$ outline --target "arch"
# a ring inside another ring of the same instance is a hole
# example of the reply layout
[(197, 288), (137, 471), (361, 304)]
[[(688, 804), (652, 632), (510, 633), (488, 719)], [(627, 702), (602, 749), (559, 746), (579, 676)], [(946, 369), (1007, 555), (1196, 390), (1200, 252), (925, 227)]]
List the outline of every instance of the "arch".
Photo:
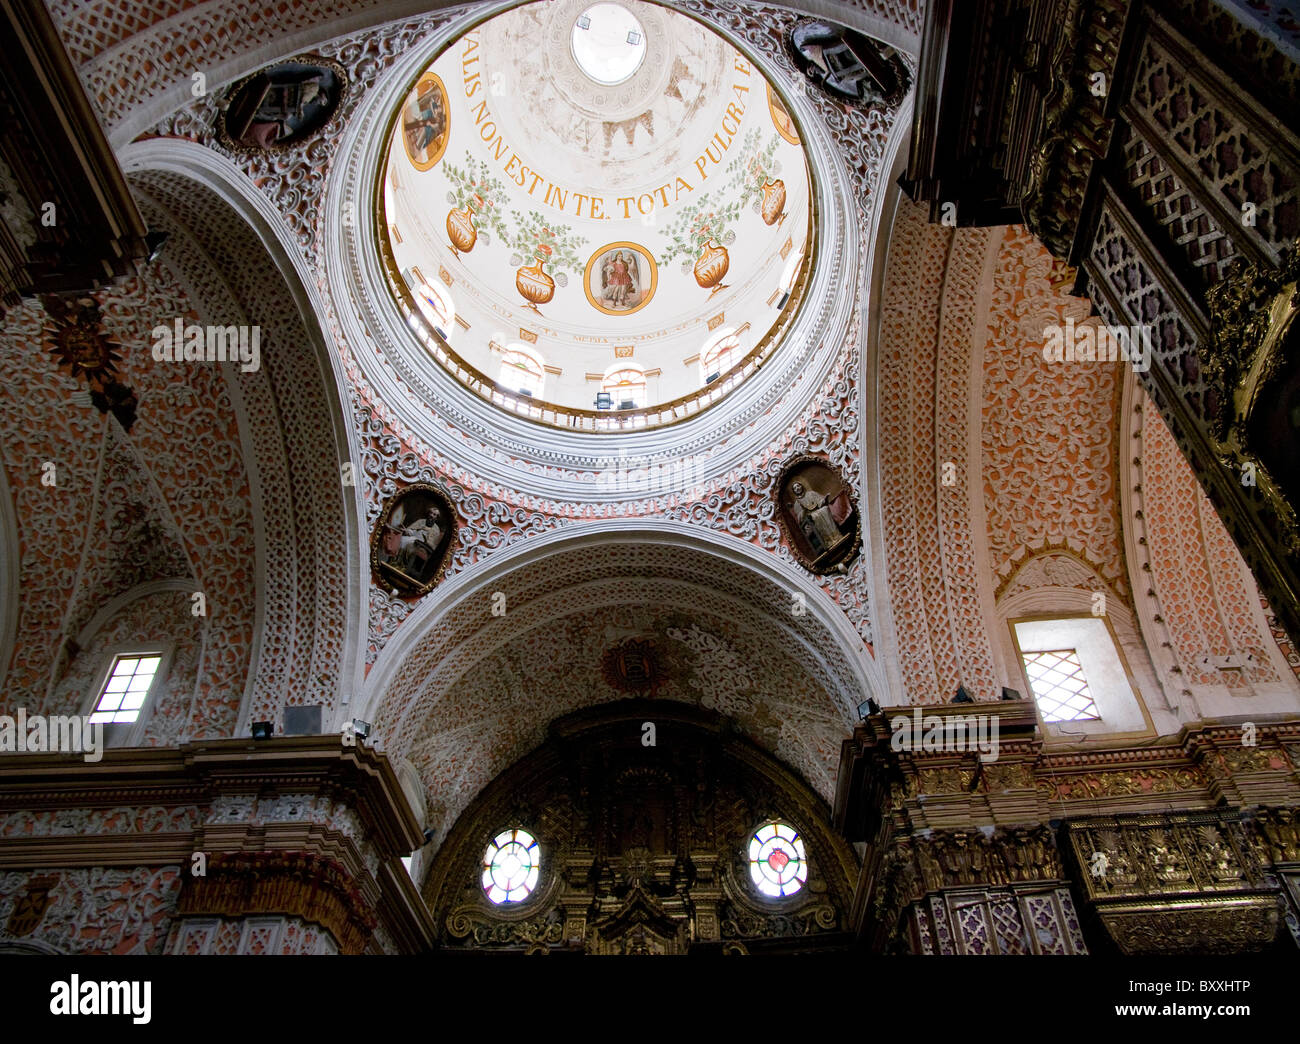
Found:
[(145, 581), (106, 601), (76, 636), (76, 653), (52, 694), (50, 707), (64, 713), (88, 713), (100, 694), (114, 655), (156, 650), (161, 656), (156, 683), (140, 716), (131, 728), (111, 740), (113, 745), (139, 746), (143, 745), (172, 746), (196, 737), (196, 722), (211, 715), (211, 706), (200, 708), (204, 669), (208, 665), (209, 619), (195, 617), (191, 611), (195, 585), (191, 578)]
[(792, 291), (806, 252), (806, 248), (793, 253), (784, 268), (778, 286), (783, 295), (789, 295)]
[(727, 372), (744, 353), (741, 351), (739, 338), (736, 328), (726, 327), (709, 339), (701, 349), (700, 360), (700, 383), (705, 384)]
[[(198, 9), (174, 9), (166, 5), (142, 5), (136, 0), (91, 0), (60, 13), (56, 27), (116, 148), (124, 145), (174, 110), (192, 101), (194, 64), (186, 59), (192, 46), (201, 46), (205, 54), (206, 87), (209, 93), (278, 58), (322, 45), (348, 34), (363, 34), (404, 19), (447, 21), (464, 9), (452, 0), (332, 0), (325, 9), (309, 6), (287, 9), (268, 0), (217, 0)], [(849, 6), (835, 0), (774, 0), (774, 6), (829, 18), (913, 55), (918, 54), (923, 6), (871, 0)], [(686, 1), (672, 6), (698, 14), (698, 4)]]
[(431, 279), (414, 269), (407, 278), (408, 283), (416, 292), (416, 302), (439, 335), (445, 340), (449, 339), (455, 325), (456, 311), (454, 301), (449, 288), (439, 280)]
[(237, 735), (254, 714), (275, 721), (287, 703), (324, 702), (327, 722), (342, 709), (363, 668), (361, 650), (364, 629), (359, 440), (342, 392), (344, 375), (318, 317), (327, 314), (308, 262), (273, 204), (233, 163), (211, 150), (180, 139), (153, 139), (132, 144), (121, 151), (121, 162), (145, 208), (179, 232), (161, 255), (205, 310), (222, 318), (233, 313), (266, 328), (268, 338), (259, 373), (226, 372), (226, 380), (236, 409), (252, 493), (256, 545), (257, 613), (253, 653), (236, 723)]
[(1166, 423), (1129, 367), (1123, 383), (1121, 439), (1136, 452), (1121, 455), (1119, 484), (1125, 549), (1136, 611), (1150, 657), (1173, 711), (1184, 721), (1232, 714), (1293, 712), (1300, 698), (1297, 675), (1272, 634), (1259, 586), (1180, 450)]
[(526, 392), (534, 397), (542, 398), (546, 376), (544, 360), (540, 352), (522, 343), (514, 342), (504, 346), (498, 379), (498, 384), (509, 385), (512, 391)]
[[(735, 733), (718, 714), (656, 700), (627, 700), (573, 713), (553, 723), (542, 745), (501, 772), (464, 812), (433, 859), (422, 889), (444, 947), (460, 949), (580, 949), (589, 953), (685, 952), (697, 945), (747, 947), (788, 936), (804, 945), (842, 946), (860, 861), (832, 827), (827, 804), (770, 754)], [(809, 885), (782, 897), (765, 894), (752, 881), (748, 860), (749, 839), (757, 827), (775, 818), (796, 829), (807, 856), (802, 868)], [(494, 904), (502, 879), (483, 874), (487, 845), (513, 830), (524, 830), (535, 843), (526, 856), (535, 869), (525, 885), (537, 884), (517, 902)], [(640, 742), (648, 720), (657, 726), (654, 746)]]
[(82, 648), (87, 647), (107, 622), (132, 603), (146, 597), (165, 592), (180, 592), (189, 595), (193, 592), (193, 582), (185, 579), (163, 579), (139, 584), (103, 603), (76, 636), (76, 644)]
[[(863, 450), (875, 464), (871, 477), (875, 482), (873, 542), (879, 533), (877, 596), (888, 595), (880, 604), (901, 681), (911, 702), (946, 702), (961, 684), (978, 699), (996, 699), (1003, 676), (987, 631), (993, 617), (993, 598), (977, 538), (985, 518), (979, 462), (980, 415), (970, 392), (972, 374), (983, 351), (985, 332), (980, 321), (981, 300), (987, 300), (987, 258), (995, 237), (984, 229), (950, 229), (928, 223), (922, 209), (894, 195), (886, 201), (876, 233), (877, 263), (872, 271), (874, 311), (867, 316), (876, 334), (864, 382), (877, 395), (874, 407), (862, 411), (871, 420)], [(894, 154), (895, 165), (902, 162), (902, 149)]]
[[(644, 408), (647, 404), (647, 378), (645, 368), (638, 364), (626, 361), (617, 361), (606, 369), (601, 385), (601, 391), (610, 394), (615, 409), (630, 408)], [(631, 406), (624, 405), (630, 402)]]
[[(1099, 615), (1095, 592), (1106, 592), (1106, 586), (1097, 569), (1085, 564), (1079, 555), (1053, 551), (1032, 558), (1023, 568), (1048, 559), (1063, 559), (1079, 570), (1074, 578), (1081, 586), (1034, 582), (1019, 589), (1009, 588), (997, 602), (997, 632), (993, 640), (1002, 646), (1007, 661), (1017, 666), (1008, 672), (1013, 687), (1020, 689), (1017, 680), (1021, 663), (1012, 636), (1011, 621), (1023, 617), (1100, 618), (1105, 620), (1118, 657), (1127, 674), (1135, 706), (1117, 691), (1106, 701), (1112, 707), (1119, 707), (1131, 724), (1135, 723), (1134, 709), (1143, 720), (1143, 726), (1125, 731), (1103, 715), (1102, 722), (1086, 726), (1086, 733), (1099, 737), (1133, 734), (1139, 735), (1176, 733), (1181, 723), (1156, 678), (1132, 610), (1112, 592), (1108, 593)], [(1032, 698), (1032, 692), (1021, 692), (1024, 697)]]
[(882, 429), (879, 409), (880, 391), (877, 379), (882, 367), (883, 290), (889, 261), (890, 245), (904, 195), (899, 184), (907, 166), (915, 91), (909, 93), (900, 107), (897, 118), (886, 140), (880, 165), (881, 187), (869, 212), (869, 227), (864, 237), (868, 268), (861, 318), (864, 334), (859, 371), (853, 375), (862, 391), (857, 438), (864, 463), (862, 467), (864, 534), (863, 554), (871, 567), (865, 580), (869, 587), (879, 664), (891, 690), (904, 699), (905, 688), (898, 650), (899, 627), (894, 613), (888, 579), (889, 551), (885, 537), (881, 459)]
[[(862, 640), (838, 606), (806, 573), (746, 542), (678, 522), (640, 519), (573, 524), (496, 552), (474, 570), (455, 575), (414, 611), (375, 661), (355, 714), (372, 723), (391, 754), (408, 757), (422, 771), (433, 826), (456, 813), (507, 764), (540, 742), (548, 721), (578, 708), (620, 696), (601, 674), (600, 657), (626, 637), (646, 636), (662, 654), (666, 681), (658, 695), (681, 702), (697, 701), (736, 718), (743, 730), (799, 771), (829, 801), (841, 742), (858, 718), (857, 707), (869, 697), (882, 698), (880, 679)], [(531, 646), (530, 661), (569, 679), (551, 692), (542, 677), (523, 677), (514, 650)], [(495, 702), (488, 714), (485, 693)]]

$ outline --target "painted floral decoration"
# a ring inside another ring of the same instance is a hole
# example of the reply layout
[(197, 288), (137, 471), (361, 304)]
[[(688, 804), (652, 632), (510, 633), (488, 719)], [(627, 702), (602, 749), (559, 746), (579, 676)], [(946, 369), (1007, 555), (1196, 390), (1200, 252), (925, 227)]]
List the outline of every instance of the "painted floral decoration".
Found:
[(674, 221), (664, 230), (668, 244), (660, 259), (663, 264), (683, 257), (682, 270), (687, 273), (712, 241), (725, 247), (735, 242), (735, 234), (729, 227), (739, 219), (740, 203), (734, 199), (727, 203), (714, 203), (707, 192), (695, 202), (682, 209)]
[(485, 246), (490, 246), (491, 240), (484, 229), (489, 229), (505, 242), (509, 241), (504, 209), (507, 198), (506, 188), (500, 180), (492, 176), (486, 162), (475, 159), (467, 152), (463, 167), (447, 162), (443, 163), (443, 171), (453, 187), (447, 194), (447, 202), (461, 210), (473, 210), (479, 228), (478, 239)]
[(566, 269), (580, 275), (586, 266), (580, 253), (587, 244), (585, 237), (576, 236), (568, 226), (556, 224), (535, 211), (525, 215), (515, 210), (513, 216), (515, 231), (508, 241), (514, 252), (509, 262), (514, 267), (532, 260), (542, 261), (554, 271), (556, 284), (562, 287), (567, 285)]
[(775, 158), (779, 138), (771, 136), (766, 148), (762, 147), (760, 131), (753, 129), (746, 135), (742, 151), (727, 167), (728, 174), (739, 175), (742, 192), (740, 202), (741, 208), (748, 205), (753, 201), (755, 211), (761, 206), (764, 186), (776, 180), (781, 170), (781, 163)]

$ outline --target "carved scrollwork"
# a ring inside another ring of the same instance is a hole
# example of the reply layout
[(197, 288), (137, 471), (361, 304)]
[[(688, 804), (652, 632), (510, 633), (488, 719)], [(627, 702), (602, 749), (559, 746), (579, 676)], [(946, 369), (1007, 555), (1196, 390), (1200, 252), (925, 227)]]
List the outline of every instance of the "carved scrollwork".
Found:
[(1043, 101), (1041, 140), (1029, 164), (1029, 179), (1021, 202), (1026, 223), (1055, 256), (1068, 258), (1094, 161), (1104, 158), (1111, 134), (1111, 121), (1104, 117), (1105, 88), (1098, 93), (1089, 89), (1094, 82), (1106, 83), (1114, 74), (1126, 4), (1116, 0), (1071, 0), (1064, 16), (1062, 31), (1051, 51), (1038, 45), (1021, 57), (1025, 70), (1041, 74), (1045, 70), (1052, 70), (1053, 88)]
[(1229, 268), (1227, 276), (1208, 291), (1207, 298), (1212, 326), (1211, 336), (1202, 349), (1202, 365), (1208, 379), (1233, 408), (1220, 413), (1216, 434), (1223, 442), (1230, 440), (1232, 430), (1248, 417), (1261, 386), (1274, 376), (1282, 361), (1281, 340), (1300, 307), (1295, 291), (1300, 275), (1300, 241), (1284, 257), (1280, 268), (1240, 259)]
[(1284, 254), (1279, 268), (1240, 259), (1229, 268), (1228, 275), (1207, 292), (1211, 323), (1211, 334), (1201, 347), (1201, 361), (1206, 382), (1223, 406), (1213, 418), (1213, 433), (1220, 443), (1219, 453), (1222, 463), (1236, 472), (1252, 473), (1255, 485), (1277, 518), (1282, 549), (1289, 555), (1300, 554), (1300, 525), (1297, 521), (1296, 508), (1278, 483), (1276, 473), (1261, 459), (1266, 449), (1252, 432), (1256, 410), (1286, 363), (1298, 329), (1297, 316), (1300, 312), (1300, 241)]
[(556, 910), (552, 910), (544, 917), (512, 922), (492, 922), (476, 910), (458, 907), (448, 917), (446, 921), (448, 931), (455, 939), (471, 939), (476, 946), (527, 946), (552, 945), (560, 943), (564, 936), (563, 922)]
[(1290, 808), (1278, 808), (1276, 809), (1260, 809), (1255, 818), (1255, 823), (1267, 843), (1267, 854), (1275, 864), (1288, 863), (1300, 863), (1300, 812)]
[(1263, 950), (1277, 936), (1282, 909), (1275, 898), (1260, 898), (1229, 903), (1183, 904), (1170, 908), (1125, 907), (1103, 911), (1101, 918), (1121, 952), (1127, 955), (1229, 955)]
[(836, 930), (839, 918), (834, 908), (826, 904), (819, 904), (793, 914), (779, 914), (767, 916), (751, 914), (739, 908), (729, 908), (721, 923), (721, 933), (724, 939), (795, 937)]

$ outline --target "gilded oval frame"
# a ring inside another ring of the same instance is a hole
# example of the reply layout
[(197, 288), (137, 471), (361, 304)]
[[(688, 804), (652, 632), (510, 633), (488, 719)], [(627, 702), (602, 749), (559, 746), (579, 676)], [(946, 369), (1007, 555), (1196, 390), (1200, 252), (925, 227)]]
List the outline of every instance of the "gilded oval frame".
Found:
[[(459, 515), (454, 501), (446, 489), (436, 483), (416, 482), (399, 489), (386, 499), (379, 517), (375, 520), (370, 539), (370, 562), (373, 576), (378, 586), (395, 592), (400, 598), (419, 598), (427, 594), (442, 580), (449, 559), (459, 539)], [(423, 580), (412, 576), (391, 563), (391, 557), (381, 549), (381, 542), (396, 507), (413, 496), (436, 503), (448, 524), (447, 530), (440, 539), (436, 551), (437, 561), (430, 576)]]
[[(658, 266), (651, 252), (643, 245), (629, 241), (619, 241), (604, 245), (593, 252), (584, 270), (583, 279), (584, 292), (590, 304), (599, 311), (605, 314), (618, 317), (632, 315), (647, 306), (656, 294), (658, 278)], [(633, 308), (620, 310), (611, 309), (601, 304), (592, 291), (591, 279), (594, 268), (602, 257), (613, 250), (628, 250), (633, 251), (648, 264), (650, 272), (649, 290), (643, 296), (641, 301)]]
[[(416, 171), (423, 172), (432, 169), (444, 156), (448, 148), (452, 132), (452, 117), (449, 94), (440, 76), (427, 67), (403, 100), (394, 130), (401, 138), (405, 156)], [(409, 104), (419, 96), (423, 89), (428, 86), (434, 86), (441, 95), (447, 125), (437, 149), (424, 161), (417, 160), (413, 154), (405, 133), (402, 119)]]

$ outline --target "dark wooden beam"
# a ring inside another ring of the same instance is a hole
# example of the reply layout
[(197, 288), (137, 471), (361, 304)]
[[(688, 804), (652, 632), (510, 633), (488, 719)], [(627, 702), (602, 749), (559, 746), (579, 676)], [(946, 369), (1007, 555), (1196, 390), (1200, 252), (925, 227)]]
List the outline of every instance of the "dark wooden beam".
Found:
[(0, 0), (0, 177), (0, 202), (7, 212), (0, 233), (0, 314), (26, 297), (46, 293), (86, 293), (129, 275), (150, 254), (145, 223), (42, 0)]

